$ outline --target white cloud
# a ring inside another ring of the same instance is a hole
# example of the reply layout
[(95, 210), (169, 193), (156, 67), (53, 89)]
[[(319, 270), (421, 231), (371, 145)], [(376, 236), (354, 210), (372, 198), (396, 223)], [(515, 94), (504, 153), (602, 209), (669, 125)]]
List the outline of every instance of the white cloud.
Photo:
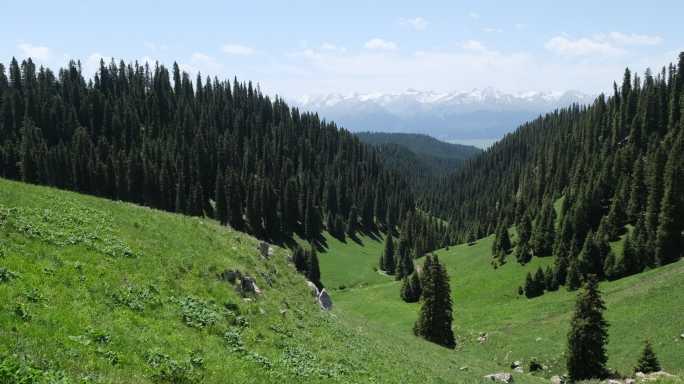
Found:
[(493, 54), (497, 54), (497, 52), (493, 50), (488, 49), (482, 42), (475, 40), (467, 40), (460, 45), (464, 50), (483, 54), (487, 54), (491, 55)]
[(480, 15), (478, 13), (474, 12), (469, 12), (468, 16), (473, 19), (479, 19), (480, 17)]
[(626, 52), (625, 46), (652, 46), (661, 44), (663, 40), (660, 36), (655, 36), (635, 34), (626, 34), (618, 32), (612, 32), (605, 34), (598, 34), (588, 37), (573, 39), (566, 36), (557, 36), (550, 39), (544, 46), (549, 50), (565, 56), (611, 55), (618, 55)]
[(484, 28), (483, 27), (483, 31), (489, 33), (500, 33), (504, 32), (504, 30), (500, 28), (488, 27)]
[(18, 47), (22, 53), (22, 56), (31, 58), (34, 60), (47, 60), (50, 56), (51, 53), (49, 48), (45, 46), (37, 46), (30, 44), (26, 43), (22, 43), (18, 45)]
[(218, 61), (213, 57), (201, 52), (194, 52), (191, 56), (189, 61), (179, 65), (182, 70), (192, 75), (200, 73), (204, 76), (208, 75), (221, 77), (220, 76), (224, 71), (224, 65)]
[(399, 22), (402, 26), (409, 27), (417, 31), (421, 31), (425, 30), (428, 26), (429, 22), (425, 19), (422, 17), (416, 17), (414, 18), (401, 18), (400, 17)]
[(580, 38), (575, 40), (562, 36), (557, 36), (552, 38), (545, 44), (545, 48), (548, 50), (564, 56), (573, 56), (602, 55), (617, 55), (623, 53), (623, 49), (614, 46), (607, 42), (589, 38)]
[(523, 30), (523, 29), (527, 28), (527, 24), (521, 23), (517, 23), (515, 24), (514, 25), (515, 29), (519, 30)]
[(388, 50), (386, 51), (396, 50), (398, 47), (396, 43), (389, 41), (384, 40), (380, 38), (373, 38), (365, 43), (364, 47), (367, 49), (376, 50)]
[(253, 55), (256, 51), (255, 49), (250, 47), (238, 44), (224, 44), (221, 49), (224, 53), (232, 55), (246, 56)]
[(659, 36), (655, 36), (635, 34), (625, 34), (618, 32), (611, 32), (606, 35), (597, 35), (596, 38), (602, 40), (607, 41), (611, 41), (619, 45), (636, 45), (649, 46), (658, 45), (662, 43), (663, 39)]

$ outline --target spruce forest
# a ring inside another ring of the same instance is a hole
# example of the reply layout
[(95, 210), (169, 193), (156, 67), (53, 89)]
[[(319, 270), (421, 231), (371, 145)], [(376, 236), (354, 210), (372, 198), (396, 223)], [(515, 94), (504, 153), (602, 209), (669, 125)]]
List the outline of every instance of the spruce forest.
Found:
[[(566, 33), (548, 39), (544, 47), (549, 63), (538, 61), (540, 79), (562, 88), (579, 77), (607, 82), (592, 97), (575, 90), (501, 92), (490, 85), (528, 83), (533, 54), (511, 55), (474, 39), (459, 43), (459, 53), (421, 50), (407, 56), (408, 43), (373, 37), (358, 50), (327, 42), (318, 47), (302, 39), (300, 50), (277, 59), (272, 52), (239, 44), (223, 44), (224, 60), (203, 54), (200, 38), (191, 60), (107, 59), (94, 54), (80, 60), (65, 53), (57, 66), (55, 49), (18, 42), (21, 53), (0, 64), (0, 384), (148, 383), (153, 384), (249, 383), (598, 383), (605, 384), (684, 384), (684, 51), (660, 68), (626, 66), (637, 47), (655, 49), (667, 43), (659, 36), (612, 32), (576, 39)], [(423, 42), (441, 26), (437, 13), (428, 18), (398, 16), (395, 27)], [(477, 116), (498, 125), (502, 116), (526, 116), (539, 107), (545, 111), (501, 134), (476, 131), (469, 125)], [(472, 11), (460, 22), (507, 42), (502, 29), (481, 27), (488, 17)], [(401, 130), (421, 124), (452, 128), (462, 139)], [(316, 111), (316, 106), (345, 120), (377, 125), (376, 131), (365, 133)], [(418, 81), (442, 90), (392, 90), (418, 73)], [(144, 44), (161, 56), (184, 51), (185, 47)], [(265, 79), (228, 77), (224, 59), (243, 74), (261, 74)], [(444, 91), (443, 86), (457, 82), (482, 86), (471, 91)], [(517, 23), (505, 33), (527, 35), (530, 24)], [(286, 26), (274, 42), (298, 28), (314, 28), (306, 23)], [(583, 65), (610, 63), (589, 75)], [(342, 92), (357, 87), (388, 92)], [(440, 72), (465, 62), (455, 75)], [(215, 25), (212, 12), (199, 30)], [(560, 82), (558, 68), (572, 68)], [(235, 5), (236, 15), (254, 5)], [(328, 20), (332, 34), (338, 14)], [(652, 63), (653, 55), (636, 62)]]

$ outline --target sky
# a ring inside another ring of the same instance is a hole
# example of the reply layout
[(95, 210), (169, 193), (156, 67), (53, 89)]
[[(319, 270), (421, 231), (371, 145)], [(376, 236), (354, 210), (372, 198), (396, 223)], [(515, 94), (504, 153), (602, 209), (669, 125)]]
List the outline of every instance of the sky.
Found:
[(101, 58), (131, 62), (156, 61), (169, 66), (175, 61), (188, 73), (256, 81), (264, 92), (289, 98), (336, 93), (400, 92), (409, 89), (444, 92), (491, 87), (507, 92), (576, 90), (589, 93), (608, 91), (627, 66), (641, 74), (648, 66), (656, 70), (676, 59), (679, 52), (684, 50), (683, 1), (582, 0), (566, 1), (411, 1), (301, 0), (279, 1), (246, 0), (238, 1), (61, 1), (27, 2), (0, 0), (0, 61), (6, 64), (13, 58), (32, 57), (37, 63), (56, 69), (72, 60), (80, 60), (87, 76), (94, 74)]

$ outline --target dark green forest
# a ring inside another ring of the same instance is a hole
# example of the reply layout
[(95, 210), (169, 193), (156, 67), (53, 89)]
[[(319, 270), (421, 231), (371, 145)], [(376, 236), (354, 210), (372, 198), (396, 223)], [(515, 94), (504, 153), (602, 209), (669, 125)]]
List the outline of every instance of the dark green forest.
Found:
[[(626, 69), (621, 84), (614, 83), (612, 95), (600, 95), (591, 106), (576, 105), (555, 111), (523, 125), (487, 150), (484, 154), (466, 162), (458, 171), (419, 199), (428, 211), (449, 220), (461, 241), (497, 233), (493, 251), (495, 267), (512, 258), (523, 264), (533, 257), (555, 256), (554, 270), (538, 273), (532, 284), (551, 291), (563, 284), (574, 290), (591, 274), (607, 279), (615, 279), (675, 261), (682, 257), (684, 221), (684, 141), (684, 52), (676, 64), (670, 64), (657, 73), (647, 70), (642, 77)], [(623, 254), (614, 254), (607, 244), (624, 235), (626, 239)], [(508, 230), (514, 224), (518, 235), (514, 250), (511, 246)], [(561, 198), (560, 217), (556, 216), (553, 204)]]
[(30, 58), (20, 63), (13, 58), (8, 68), (0, 65), (0, 176), (32, 183), (52, 186), (196, 216), (206, 215), (263, 239), (281, 240), (295, 233), (308, 240), (315, 240), (326, 227), (342, 236), (359, 230), (372, 231), (398, 225), (415, 209), (414, 199), (403, 177), (383, 167), (376, 151), (348, 132), (314, 114), (291, 108), (280, 98), (271, 99), (250, 82), (224, 81), (198, 76), (194, 82), (174, 64), (170, 71), (162, 65), (102, 63), (92, 79), (85, 78), (78, 63), (73, 62), (56, 73), (47, 68), (37, 68)]
[[(443, 142), (426, 135), (418, 134), (366, 132), (356, 134), (362, 142), (375, 146), (385, 167), (400, 173), (404, 176), (418, 198), (427, 194), (438, 184), (440, 179), (450, 175), (468, 159), (483, 152), (479, 148), (463, 145)], [(417, 204), (423, 205), (418, 199)]]

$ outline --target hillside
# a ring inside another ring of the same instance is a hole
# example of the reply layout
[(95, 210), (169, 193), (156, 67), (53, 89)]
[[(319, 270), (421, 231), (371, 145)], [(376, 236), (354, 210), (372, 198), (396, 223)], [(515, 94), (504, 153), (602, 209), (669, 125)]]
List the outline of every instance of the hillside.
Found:
[(13, 58), (7, 69), (0, 63), (0, 177), (61, 188), (195, 216), (207, 215), (263, 239), (282, 242), (296, 233), (313, 240), (323, 232), (325, 219), (344, 221), (346, 225), (360, 224), (371, 230), (389, 220), (400, 223), (415, 206), (405, 179), (383, 167), (374, 150), (331, 122), (321, 121), (317, 115), (291, 108), (280, 98), (270, 99), (251, 83), (198, 77), (194, 80), (175, 63), (170, 69), (160, 65), (101, 61), (97, 72), (90, 78), (84, 76), (78, 64), (72, 61), (56, 73), (27, 59), (20, 62)]
[(483, 152), (479, 148), (472, 146), (444, 142), (424, 134), (396, 133), (372, 132), (361, 132), (355, 134), (362, 142), (376, 146), (387, 144), (394, 144), (402, 146), (408, 149), (418, 155), (423, 155), (443, 159), (463, 161)]
[[(514, 374), (515, 381), (545, 379), (565, 372), (566, 337), (576, 294), (563, 289), (531, 300), (517, 294), (517, 288), (527, 272), (553, 264), (553, 258), (536, 258), (525, 266), (510, 262), (495, 270), (490, 265), (493, 235), (470, 246), (464, 244), (435, 252), (447, 267), (451, 282), (454, 313), (454, 329), (458, 344), (452, 359), (469, 371), (479, 371), (478, 361), (491, 361), (496, 371), (511, 371), (510, 364), (516, 360), (522, 361), (525, 368), (533, 358), (549, 368), (532, 376), (528, 374)], [(601, 283), (601, 287), (607, 308), (606, 315), (609, 323), (608, 366), (629, 375), (639, 355), (645, 336), (651, 340), (665, 370), (681, 376), (684, 372), (684, 340), (679, 336), (684, 330), (684, 324), (677, 316), (684, 311), (684, 304), (674, 293), (684, 289), (684, 262), (679, 262), (617, 281)], [(419, 305), (404, 303), (399, 296), (400, 283), (389, 277), (366, 273), (363, 282), (358, 277), (361, 269), (352, 263), (339, 263), (336, 256), (357, 255), (356, 245), (332, 244), (329, 255), (321, 253), (321, 269), (328, 271), (328, 280), (346, 288), (333, 290), (332, 295), (337, 305), (335, 312), (342, 318), (355, 324), (358, 329), (390, 339), (402, 346), (410, 346), (412, 356), (420, 356), (430, 350), (425, 343), (416, 343), (411, 329), (416, 319)], [(374, 252), (379, 254), (382, 249), (382, 241), (365, 238), (363, 250), (372, 249), (363, 269), (370, 270), (376, 264)], [(484, 332), (487, 340), (481, 343), (477, 339)], [(622, 240), (613, 244), (614, 249), (621, 245)]]
[(385, 167), (402, 175), (408, 182), (418, 199), (428, 191), (433, 189), (439, 179), (452, 173), (461, 166), (467, 160), (483, 152), (479, 148), (463, 145), (443, 142), (426, 135), (418, 134), (365, 132), (355, 134), (361, 141), (375, 147)]
[[(63, 375), (73, 384), (83, 379), (107, 383), (154, 382), (214, 383), (232, 382), (255, 383), (295, 380), (302, 382), (331, 382), (368, 381), (374, 377), (391, 382), (388, 362), (377, 357), (382, 348), (318, 308), (303, 278), (286, 261), (287, 252), (278, 248), (270, 260), (263, 260), (257, 251), (258, 240), (218, 225), (210, 220), (175, 215), (127, 204), (0, 180), (0, 277), (0, 376), (16, 363), (53, 375)], [(254, 278), (264, 294), (243, 299), (229, 282), (217, 277), (226, 270), (238, 270)], [(14, 382), (2, 375), (0, 383)]]
[[(523, 125), (487, 150), (484, 154), (469, 161), (438, 187), (420, 197), (421, 208), (450, 221), (460, 240), (484, 237), (513, 225), (525, 229), (514, 258), (523, 263), (533, 257), (554, 256), (553, 277), (557, 283), (576, 289), (589, 274), (604, 279), (617, 279), (679, 260), (684, 254), (684, 219), (684, 114), (684, 52), (676, 65), (671, 64), (656, 73), (646, 70), (642, 78), (626, 69), (621, 86), (615, 84), (612, 96), (601, 95), (589, 106), (574, 106), (553, 112)], [(632, 227), (628, 245), (621, 253), (607, 251), (607, 244), (625, 233), (627, 227)], [(560, 212), (553, 216), (551, 206), (562, 195), (564, 199)], [(552, 226), (554, 216), (561, 219), (560, 227)], [(497, 256), (505, 263), (505, 251)]]
[[(266, 260), (257, 253), (257, 239), (221, 226), (213, 220), (187, 217), (128, 204), (0, 179), (0, 383), (75, 383), (82, 382), (107, 383), (274, 383), (289, 382), (314, 383), (479, 382), (478, 378), (496, 368), (493, 363), (446, 350), (413, 337), (397, 334), (397, 340), (362, 324), (366, 322), (345, 305), (329, 313), (320, 310), (304, 280), (287, 261), (288, 251), (276, 247), (273, 256)], [(230, 269), (254, 278), (263, 294), (243, 297), (229, 280)], [(354, 256), (361, 246), (349, 240), (345, 243), (330, 237), (329, 246)], [(330, 282), (349, 281), (344, 276), (336, 279), (322, 254), (323, 273), (330, 276)], [(373, 240), (363, 237), (363, 244), (371, 255)], [(334, 262), (356, 268), (361, 264), (341, 262), (342, 252)], [(375, 274), (379, 283), (386, 279), (370, 269), (363, 279)], [(520, 382), (540, 382), (531, 378), (521, 378)], [(373, 307), (385, 304), (368, 302), (363, 305)], [(459, 369), (468, 364), (469, 371)]]

